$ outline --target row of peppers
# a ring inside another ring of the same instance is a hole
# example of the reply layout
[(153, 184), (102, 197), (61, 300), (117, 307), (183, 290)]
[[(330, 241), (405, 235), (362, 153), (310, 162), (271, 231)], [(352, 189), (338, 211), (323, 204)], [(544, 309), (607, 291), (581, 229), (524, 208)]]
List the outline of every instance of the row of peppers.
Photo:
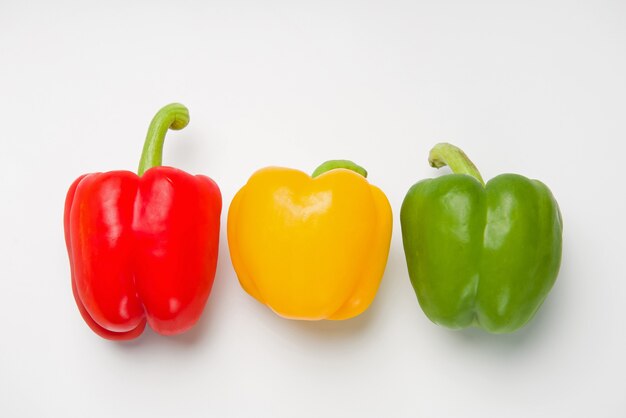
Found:
[[(186, 331), (198, 321), (211, 290), (216, 269), (222, 201), (218, 185), (208, 177), (161, 165), (163, 144), (167, 129), (183, 129), (190, 120), (186, 107), (173, 103), (158, 111), (149, 128), (137, 174), (125, 170), (82, 175), (71, 186), (66, 196), (64, 225), (73, 293), (82, 317), (95, 333), (110, 340), (126, 340), (138, 337), (148, 323), (158, 334), (171, 335)], [(454, 174), (418, 182), (408, 191), (401, 208), (402, 235), (409, 275), (422, 309), (433, 322), (454, 329), (476, 326), (494, 334), (512, 332), (527, 324), (545, 299), (557, 276), (561, 260), (562, 220), (556, 200), (544, 183), (513, 174), (499, 175), (485, 184), (476, 168), (461, 150), (450, 144), (437, 144), (428, 156), (432, 167), (450, 166)], [(231, 260), (243, 289), (284, 318), (310, 320), (354, 318), (368, 308), (376, 294), (386, 266), (392, 230), (392, 210), (384, 193), (366, 180), (367, 170), (347, 160), (333, 160), (320, 165), (311, 176), (295, 169), (271, 167), (258, 170), (236, 194), (229, 208), (227, 231)]]

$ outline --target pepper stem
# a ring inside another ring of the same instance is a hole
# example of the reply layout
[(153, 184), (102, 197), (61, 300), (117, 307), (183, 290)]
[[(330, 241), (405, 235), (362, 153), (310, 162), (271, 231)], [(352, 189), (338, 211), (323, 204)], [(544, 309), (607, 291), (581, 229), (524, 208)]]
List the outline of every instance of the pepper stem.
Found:
[(449, 143), (439, 143), (432, 148), (429, 155), (429, 162), (432, 167), (440, 168), (447, 165), (456, 174), (464, 174), (472, 176), (484, 186), (485, 184), (480, 173), (476, 167), (463, 151), (459, 148)]
[(138, 172), (139, 176), (143, 175), (147, 170), (153, 167), (162, 165), (162, 157), (164, 140), (168, 129), (177, 130), (183, 129), (189, 122), (189, 113), (187, 108), (181, 104), (173, 103), (165, 106), (158, 111), (152, 120), (149, 127), (145, 141), (139, 165)]
[(323, 163), (315, 169), (312, 174), (312, 178), (316, 178), (322, 174), (334, 169), (342, 168), (351, 170), (367, 178), (367, 171), (362, 167), (351, 161), (347, 160), (330, 160)]

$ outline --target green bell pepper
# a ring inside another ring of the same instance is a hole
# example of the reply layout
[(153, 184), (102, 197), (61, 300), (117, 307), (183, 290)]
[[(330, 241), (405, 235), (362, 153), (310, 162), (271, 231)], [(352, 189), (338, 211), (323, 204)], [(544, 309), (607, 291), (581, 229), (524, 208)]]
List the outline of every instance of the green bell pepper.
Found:
[(401, 223), (404, 248), (410, 278), (422, 309), (432, 322), (454, 329), (476, 326), (492, 333), (509, 333), (521, 328), (533, 317), (555, 282), (560, 267), (562, 243), (562, 219), (558, 205), (548, 187), (538, 181), (514, 174), (498, 175), (485, 185), (477, 169), (460, 149), (450, 144), (438, 144), (430, 151), (429, 162), (434, 167), (450, 166), (454, 174), (421, 181), (412, 186), (404, 199), (401, 210)]

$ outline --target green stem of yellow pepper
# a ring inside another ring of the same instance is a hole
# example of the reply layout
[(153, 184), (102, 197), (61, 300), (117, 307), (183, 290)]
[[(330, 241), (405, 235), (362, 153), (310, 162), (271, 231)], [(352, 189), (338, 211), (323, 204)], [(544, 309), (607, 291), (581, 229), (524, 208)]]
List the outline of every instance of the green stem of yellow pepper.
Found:
[(484, 186), (485, 184), (480, 173), (476, 167), (463, 151), (459, 148), (449, 143), (439, 143), (432, 148), (429, 155), (429, 162), (432, 167), (439, 168), (447, 165), (456, 174), (464, 174), (472, 176)]
[(312, 177), (315, 178), (324, 173), (333, 169), (342, 168), (351, 170), (367, 178), (367, 171), (362, 167), (351, 161), (347, 160), (330, 160), (323, 163), (314, 170)]

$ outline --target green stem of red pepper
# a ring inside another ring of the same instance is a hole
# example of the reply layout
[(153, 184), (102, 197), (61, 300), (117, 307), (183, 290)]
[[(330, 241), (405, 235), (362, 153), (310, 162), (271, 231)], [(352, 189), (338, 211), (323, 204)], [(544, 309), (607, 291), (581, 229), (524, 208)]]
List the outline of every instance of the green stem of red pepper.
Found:
[(164, 140), (168, 129), (177, 130), (183, 129), (189, 122), (189, 113), (187, 108), (181, 104), (176, 103), (172, 103), (160, 109), (151, 121), (145, 141), (139, 165), (138, 172), (139, 176), (143, 175), (145, 171), (153, 167), (162, 165), (162, 157)]
[(312, 175), (313, 178), (317, 177), (322, 174), (333, 169), (342, 168), (351, 170), (367, 178), (367, 171), (362, 167), (351, 161), (347, 160), (330, 160), (323, 163), (315, 169)]
[(429, 155), (429, 162), (432, 167), (439, 168), (447, 165), (456, 174), (464, 174), (472, 176), (484, 186), (485, 184), (483, 179), (480, 173), (476, 167), (463, 151), (459, 148), (449, 143), (439, 143), (432, 148)]

